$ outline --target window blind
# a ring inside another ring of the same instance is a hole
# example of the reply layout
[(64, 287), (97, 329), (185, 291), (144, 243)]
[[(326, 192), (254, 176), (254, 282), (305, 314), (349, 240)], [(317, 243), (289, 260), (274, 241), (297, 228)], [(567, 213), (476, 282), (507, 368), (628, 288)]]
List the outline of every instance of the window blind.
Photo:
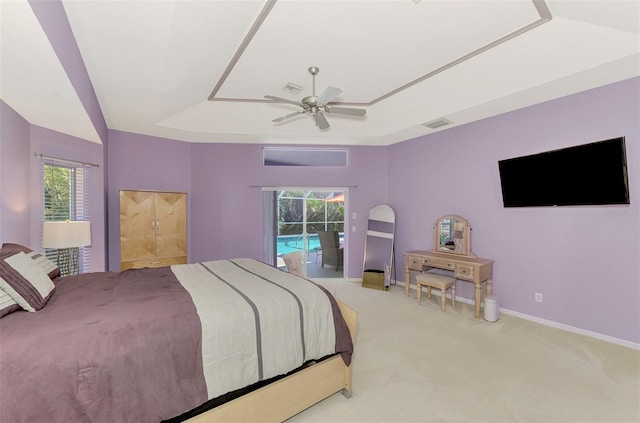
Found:
[[(43, 206), (42, 221), (60, 221), (71, 220), (90, 221), (90, 180), (91, 168), (80, 165), (74, 165), (64, 161), (58, 161), (48, 158), (43, 158), (41, 169), (41, 202)], [(79, 272), (86, 272), (91, 270), (91, 246), (79, 248)], [(56, 249), (45, 249), (45, 256), (55, 262), (56, 258)], [(41, 240), (42, 238), (42, 225), (41, 227)]]

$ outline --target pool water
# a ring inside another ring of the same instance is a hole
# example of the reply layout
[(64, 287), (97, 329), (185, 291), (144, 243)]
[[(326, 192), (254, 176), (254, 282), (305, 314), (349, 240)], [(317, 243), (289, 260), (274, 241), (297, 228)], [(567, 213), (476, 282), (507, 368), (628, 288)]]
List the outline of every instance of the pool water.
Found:
[[(277, 236), (277, 256), (303, 250), (303, 240), (302, 235), (288, 235), (284, 236)], [(320, 249), (320, 243), (317, 234), (311, 234), (307, 236), (308, 244), (308, 251), (311, 252), (316, 248)]]
[[(293, 252), (303, 250), (303, 239), (302, 235), (285, 235), (277, 237), (277, 255), (279, 256)], [(317, 234), (310, 234), (307, 236), (308, 244), (307, 252), (312, 252), (320, 249), (320, 243)], [(343, 234), (339, 233), (340, 241), (343, 242)]]

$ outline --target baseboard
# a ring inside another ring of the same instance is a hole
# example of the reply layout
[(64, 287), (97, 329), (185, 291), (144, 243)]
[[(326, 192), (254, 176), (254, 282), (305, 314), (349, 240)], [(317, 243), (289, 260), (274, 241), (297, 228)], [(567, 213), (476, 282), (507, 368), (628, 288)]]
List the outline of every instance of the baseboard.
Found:
[[(537, 323), (563, 330), (570, 332), (579, 334), (633, 349), (640, 350), (640, 343), (637, 343), (595, 332), (583, 329), (557, 322), (511, 310), (500, 307), (499, 309), (500, 313), (510, 315)], [(475, 301), (470, 299), (456, 296), (456, 302), (460, 302), (475, 305)], [(431, 294), (439, 296), (440, 294), (439, 290), (434, 290)], [(398, 282), (398, 285), (405, 286), (404, 282)], [(412, 286), (410, 286), (411, 291), (416, 289)], [(451, 294), (446, 294), (449, 299)]]
[(640, 350), (640, 344), (607, 335), (583, 329), (557, 322), (533, 316), (507, 309), (500, 308), (500, 311), (510, 315), (541, 324), (552, 327), (575, 333), (587, 336), (604, 341), (623, 346), (637, 350)]

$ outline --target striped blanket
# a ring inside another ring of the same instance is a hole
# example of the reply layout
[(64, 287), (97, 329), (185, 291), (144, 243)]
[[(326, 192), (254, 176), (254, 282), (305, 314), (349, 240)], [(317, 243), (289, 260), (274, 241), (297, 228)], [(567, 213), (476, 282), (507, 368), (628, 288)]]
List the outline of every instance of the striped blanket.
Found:
[(230, 391), (276, 376), (284, 374), (299, 367), (307, 361), (320, 358), (349, 349), (350, 339), (345, 343), (345, 328), (340, 328), (342, 335), (342, 345), (336, 350), (336, 331), (334, 316), (335, 300), (325, 290), (311, 282), (251, 259), (234, 259), (172, 266), (172, 271), (192, 297), (202, 324), (203, 369), (209, 398), (213, 398)]

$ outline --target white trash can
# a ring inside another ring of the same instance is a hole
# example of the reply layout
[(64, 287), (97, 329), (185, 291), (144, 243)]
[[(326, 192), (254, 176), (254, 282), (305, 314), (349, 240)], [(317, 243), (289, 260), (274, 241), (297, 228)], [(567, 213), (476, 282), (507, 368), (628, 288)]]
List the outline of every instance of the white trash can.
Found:
[(484, 303), (484, 318), (486, 321), (493, 322), (497, 321), (499, 318), (499, 309), (498, 298), (495, 296), (486, 296)]

